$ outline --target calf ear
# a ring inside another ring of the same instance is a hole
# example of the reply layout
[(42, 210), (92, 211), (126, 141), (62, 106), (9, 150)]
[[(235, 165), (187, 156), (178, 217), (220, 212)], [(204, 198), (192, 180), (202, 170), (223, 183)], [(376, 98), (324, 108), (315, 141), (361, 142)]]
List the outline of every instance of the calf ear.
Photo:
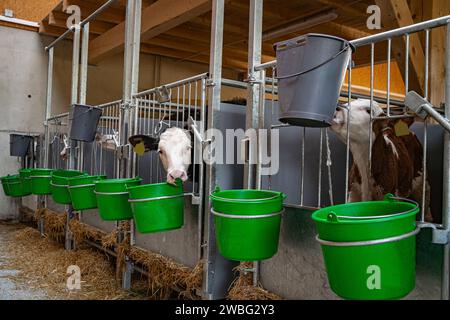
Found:
[(159, 138), (155, 138), (150, 136), (144, 135), (137, 135), (133, 136), (130, 136), (129, 141), (133, 147), (134, 147), (140, 143), (143, 143), (145, 147), (145, 152), (146, 152), (159, 149), (158, 148), (159, 140)]

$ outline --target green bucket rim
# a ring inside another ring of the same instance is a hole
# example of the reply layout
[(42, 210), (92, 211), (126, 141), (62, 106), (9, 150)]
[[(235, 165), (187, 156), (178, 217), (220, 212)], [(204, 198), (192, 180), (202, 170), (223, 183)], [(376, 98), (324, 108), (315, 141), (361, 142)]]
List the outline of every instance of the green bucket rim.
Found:
[(107, 184), (125, 184), (131, 182), (136, 182), (144, 180), (140, 177), (135, 177), (133, 178), (125, 178), (111, 179), (99, 180), (94, 183), (97, 184), (102, 184), (100, 185)]
[[(404, 198), (395, 197), (389, 194), (385, 196), (385, 200), (373, 201), (355, 202), (326, 207), (316, 211), (312, 214), (312, 218), (316, 223), (337, 224), (361, 224), (392, 221), (395, 220), (416, 215), (419, 211), (419, 207), (418, 203), (412, 200)], [(362, 216), (358, 217), (337, 215), (332, 212), (332, 208), (339, 208), (358, 207), (370, 204), (372, 205), (376, 203), (383, 204), (391, 204), (398, 203), (410, 207), (408, 210), (392, 214), (372, 216)], [(329, 213), (325, 216), (320, 216), (325, 212)]]
[[(232, 203), (253, 203), (251, 204), (259, 203), (281, 198), (284, 199), (288, 196), (282, 192), (270, 190), (248, 189), (238, 189), (220, 190), (218, 189), (210, 194), (210, 198), (215, 201), (218, 201)], [(271, 196), (266, 198), (253, 199), (225, 198), (219, 196), (216, 194), (227, 193), (235, 193), (238, 192), (257, 192), (271, 194)]]

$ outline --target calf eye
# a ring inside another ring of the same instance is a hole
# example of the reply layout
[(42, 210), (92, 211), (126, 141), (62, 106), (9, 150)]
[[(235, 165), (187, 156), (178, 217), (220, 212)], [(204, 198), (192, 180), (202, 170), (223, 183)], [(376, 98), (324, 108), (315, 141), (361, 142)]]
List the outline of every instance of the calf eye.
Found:
[(366, 109), (366, 111), (370, 116), (371, 110), (370, 109)]
[(158, 152), (159, 154), (163, 154), (163, 150), (158, 150)]

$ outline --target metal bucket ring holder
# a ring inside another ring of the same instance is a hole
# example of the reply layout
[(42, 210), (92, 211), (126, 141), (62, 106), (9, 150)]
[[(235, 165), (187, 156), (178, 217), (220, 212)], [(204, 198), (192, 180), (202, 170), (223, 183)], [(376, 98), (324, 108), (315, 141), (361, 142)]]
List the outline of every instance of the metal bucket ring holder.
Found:
[[(338, 242), (320, 239), (318, 234), (315, 239), (322, 245), (340, 247), (364, 246), (371, 245), (383, 244), (403, 240), (416, 235), (420, 232), (420, 228), (418, 225), (414, 230), (408, 233), (401, 235), (382, 239), (378, 239), (362, 241), (342, 242)], [(414, 204), (415, 207), (404, 212), (387, 215), (379, 216), (352, 217), (350, 216), (338, 216), (332, 212), (327, 216), (331, 220), (338, 221), (338, 219), (349, 220), (363, 220), (367, 219), (369, 220), (387, 218), (403, 215), (413, 212), (420, 206), (417, 202), (410, 199), (398, 197), (388, 197), (387, 199), (391, 200), (395, 200), (408, 202)]]

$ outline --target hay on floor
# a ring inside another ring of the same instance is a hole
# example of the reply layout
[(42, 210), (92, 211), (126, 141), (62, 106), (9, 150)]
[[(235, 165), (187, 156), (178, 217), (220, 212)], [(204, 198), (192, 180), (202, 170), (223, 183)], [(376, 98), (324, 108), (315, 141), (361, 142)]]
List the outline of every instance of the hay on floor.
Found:
[(260, 283), (258, 283), (258, 286), (253, 286), (253, 273), (245, 270), (253, 268), (253, 263), (249, 262), (243, 262), (233, 270), (236, 272), (240, 272), (238, 276), (233, 282), (229, 291), (227, 298), (231, 300), (282, 300), (282, 298), (275, 294), (271, 293), (264, 289)]
[[(116, 283), (114, 267), (105, 254), (88, 248), (71, 251), (64, 250), (61, 245), (48, 238), (43, 238), (37, 230), (27, 227), (14, 232), (12, 241), (6, 244), (8, 253), (11, 259), (2, 267), (19, 271), (18, 275), (11, 276), (31, 289), (43, 289), (49, 294), (49, 298), (66, 299), (117, 299), (134, 298), (128, 293), (123, 291)], [(67, 287), (67, 267), (77, 265), (81, 271), (81, 290), (69, 291)]]
[(131, 247), (128, 255), (131, 259), (144, 267), (144, 271), (147, 272), (148, 280), (148, 288), (150, 296), (157, 299), (167, 299), (176, 293), (183, 297), (190, 299), (194, 299), (196, 290), (201, 288), (202, 267), (198, 266), (192, 270), (189, 268), (159, 254), (154, 253), (135, 247)]

